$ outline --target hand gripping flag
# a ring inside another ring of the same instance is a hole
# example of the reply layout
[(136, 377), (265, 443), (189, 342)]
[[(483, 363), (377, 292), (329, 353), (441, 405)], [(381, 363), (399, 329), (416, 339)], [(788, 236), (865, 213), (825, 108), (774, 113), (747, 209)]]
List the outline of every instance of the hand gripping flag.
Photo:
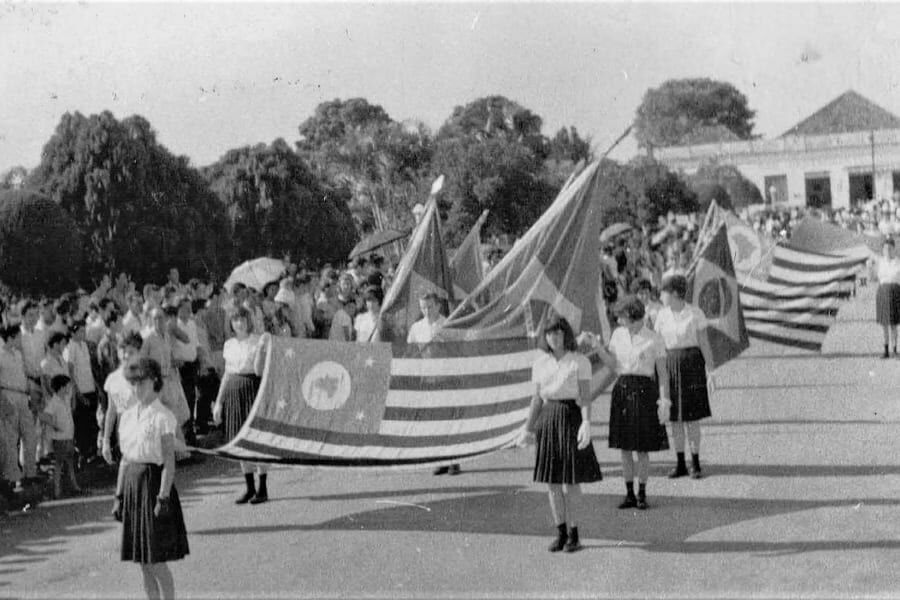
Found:
[(710, 369), (714, 369), (734, 358), (749, 347), (749, 339), (740, 304), (740, 298), (729, 245), (726, 225), (723, 220), (696, 259), (688, 276), (688, 301), (698, 306), (709, 320), (709, 326), (700, 333), (700, 343), (706, 362)]

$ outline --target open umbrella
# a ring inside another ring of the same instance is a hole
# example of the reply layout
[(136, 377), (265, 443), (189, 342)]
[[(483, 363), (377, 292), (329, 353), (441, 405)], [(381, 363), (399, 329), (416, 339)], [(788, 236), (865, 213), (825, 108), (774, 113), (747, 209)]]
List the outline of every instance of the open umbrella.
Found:
[(365, 254), (404, 238), (409, 235), (410, 231), (401, 231), (390, 229), (380, 231), (376, 232), (355, 246), (349, 256), (349, 260), (357, 256)]
[(615, 223), (609, 226), (602, 231), (600, 237), (600, 242), (604, 243), (616, 236), (626, 232), (632, 229), (632, 226), (627, 223), (622, 222), (618, 223)]
[(230, 290), (235, 283), (241, 283), (258, 291), (262, 291), (265, 285), (279, 279), (286, 270), (287, 265), (281, 260), (266, 257), (262, 257), (245, 262), (236, 267), (225, 282), (226, 289)]

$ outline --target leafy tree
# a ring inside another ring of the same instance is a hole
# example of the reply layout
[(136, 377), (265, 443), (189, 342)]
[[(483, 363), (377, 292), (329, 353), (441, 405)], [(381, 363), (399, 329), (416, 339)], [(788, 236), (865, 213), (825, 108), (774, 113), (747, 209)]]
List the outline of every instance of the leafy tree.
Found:
[(73, 289), (77, 286), (80, 263), (80, 244), (78, 238), (71, 234), (76, 227), (71, 217), (60, 207), (47, 197), (30, 190), (7, 190), (0, 192), (0, 280), (14, 292), (34, 295), (47, 294), (57, 295)]
[(752, 204), (758, 204), (763, 202), (762, 194), (756, 185), (744, 177), (736, 167), (711, 161), (701, 165), (697, 172), (689, 178), (689, 184), (698, 197), (700, 210), (706, 211), (711, 200), (715, 199), (722, 204), (739, 209)]
[(108, 111), (87, 117), (78, 112), (65, 114), (43, 150), (41, 163), (31, 176), (29, 184), (49, 196), (73, 217), (83, 250), (81, 281), (86, 283), (104, 273), (126, 271), (138, 280), (160, 280), (170, 266), (177, 266), (188, 276), (219, 276), (230, 261), (223, 252), (229, 233), (224, 211), (185, 157), (176, 157), (157, 142), (155, 133), (146, 119), (137, 115), (119, 121)]
[(668, 80), (658, 87), (647, 91), (637, 111), (635, 122), (635, 135), (641, 147), (683, 145), (697, 136), (700, 130), (706, 135), (720, 126), (739, 139), (750, 139), (753, 135), (753, 119), (756, 113), (749, 108), (747, 98), (730, 83), (703, 78)]
[(567, 161), (573, 164), (583, 160), (587, 162), (591, 161), (593, 157), (593, 153), (591, 147), (590, 138), (582, 138), (574, 126), (561, 128), (549, 142), (549, 152), (548, 159), (560, 161)]
[(298, 153), (335, 188), (344, 188), (351, 196), (350, 208), (360, 233), (376, 229), (408, 227), (412, 225), (411, 207), (425, 195), (427, 170), (431, 155), (431, 136), (423, 125), (416, 123), (400, 123), (391, 119), (384, 109), (361, 98), (343, 101), (338, 99), (320, 104), (313, 115), (299, 126), (300, 139), (297, 143)]
[(550, 149), (548, 141), (541, 133), (542, 119), (528, 109), (503, 96), (495, 95), (477, 99), (463, 106), (456, 106), (451, 115), (438, 132), (437, 139), (472, 137), (480, 141), (499, 138), (526, 146), (541, 160), (547, 157)]
[(0, 190), (21, 189), (27, 180), (28, 176), (28, 172), (26, 168), (22, 166), (15, 166), (6, 171), (0, 178)]
[(204, 170), (204, 174), (212, 189), (226, 208), (233, 228), (233, 255), (237, 261), (265, 255), (277, 257), (289, 255), (295, 260), (305, 259), (314, 262), (345, 258), (358, 238), (344, 195), (321, 184), (302, 159), (282, 138), (269, 145), (263, 144), (230, 150), (218, 161)]
[(677, 213), (690, 213), (698, 210), (697, 195), (679, 175), (671, 171), (663, 164), (645, 157), (638, 157), (627, 164), (628, 184), (637, 200), (635, 208), (635, 215), (639, 223), (646, 224), (655, 223), (659, 217), (671, 211)]

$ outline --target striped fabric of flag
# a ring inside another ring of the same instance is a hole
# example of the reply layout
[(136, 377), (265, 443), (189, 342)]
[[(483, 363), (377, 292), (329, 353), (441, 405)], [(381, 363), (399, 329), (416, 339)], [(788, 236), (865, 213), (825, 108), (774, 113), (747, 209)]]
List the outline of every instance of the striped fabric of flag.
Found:
[(780, 344), (819, 352), (829, 328), (833, 323), (839, 307), (852, 293), (855, 278), (865, 263), (864, 259), (830, 255), (779, 245), (774, 250), (768, 278), (765, 282), (747, 277), (740, 286), (741, 304), (749, 337)]

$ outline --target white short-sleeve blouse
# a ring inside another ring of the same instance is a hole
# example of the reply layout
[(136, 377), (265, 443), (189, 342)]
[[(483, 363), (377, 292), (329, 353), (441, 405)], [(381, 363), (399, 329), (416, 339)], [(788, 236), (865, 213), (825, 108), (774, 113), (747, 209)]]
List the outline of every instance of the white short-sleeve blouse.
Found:
[(235, 338), (231, 338), (225, 341), (223, 348), (223, 356), (225, 363), (225, 372), (236, 374), (255, 374), (256, 359), (260, 348), (261, 337), (256, 334), (251, 334), (242, 340)]
[(616, 360), (615, 370), (618, 375), (638, 375), (652, 377), (655, 371), (656, 360), (666, 356), (666, 348), (661, 336), (644, 325), (639, 332), (632, 335), (626, 327), (619, 327), (613, 333), (607, 348)]
[(169, 434), (175, 435), (177, 427), (177, 420), (172, 412), (157, 399), (148, 406), (144, 406), (140, 403), (136, 403), (122, 413), (120, 420), (118, 434), (123, 457), (127, 462), (163, 464), (164, 460), (162, 446), (162, 436)]
[(575, 352), (568, 352), (558, 361), (552, 354), (542, 351), (532, 367), (532, 382), (537, 385), (540, 397), (547, 400), (579, 399), (579, 381), (591, 381), (591, 368), (590, 361), (582, 354)]
[(699, 346), (698, 332), (706, 326), (707, 320), (701, 309), (686, 303), (682, 309), (676, 312), (666, 305), (660, 309), (655, 319), (655, 331), (661, 335), (667, 349), (674, 349), (695, 347)]

